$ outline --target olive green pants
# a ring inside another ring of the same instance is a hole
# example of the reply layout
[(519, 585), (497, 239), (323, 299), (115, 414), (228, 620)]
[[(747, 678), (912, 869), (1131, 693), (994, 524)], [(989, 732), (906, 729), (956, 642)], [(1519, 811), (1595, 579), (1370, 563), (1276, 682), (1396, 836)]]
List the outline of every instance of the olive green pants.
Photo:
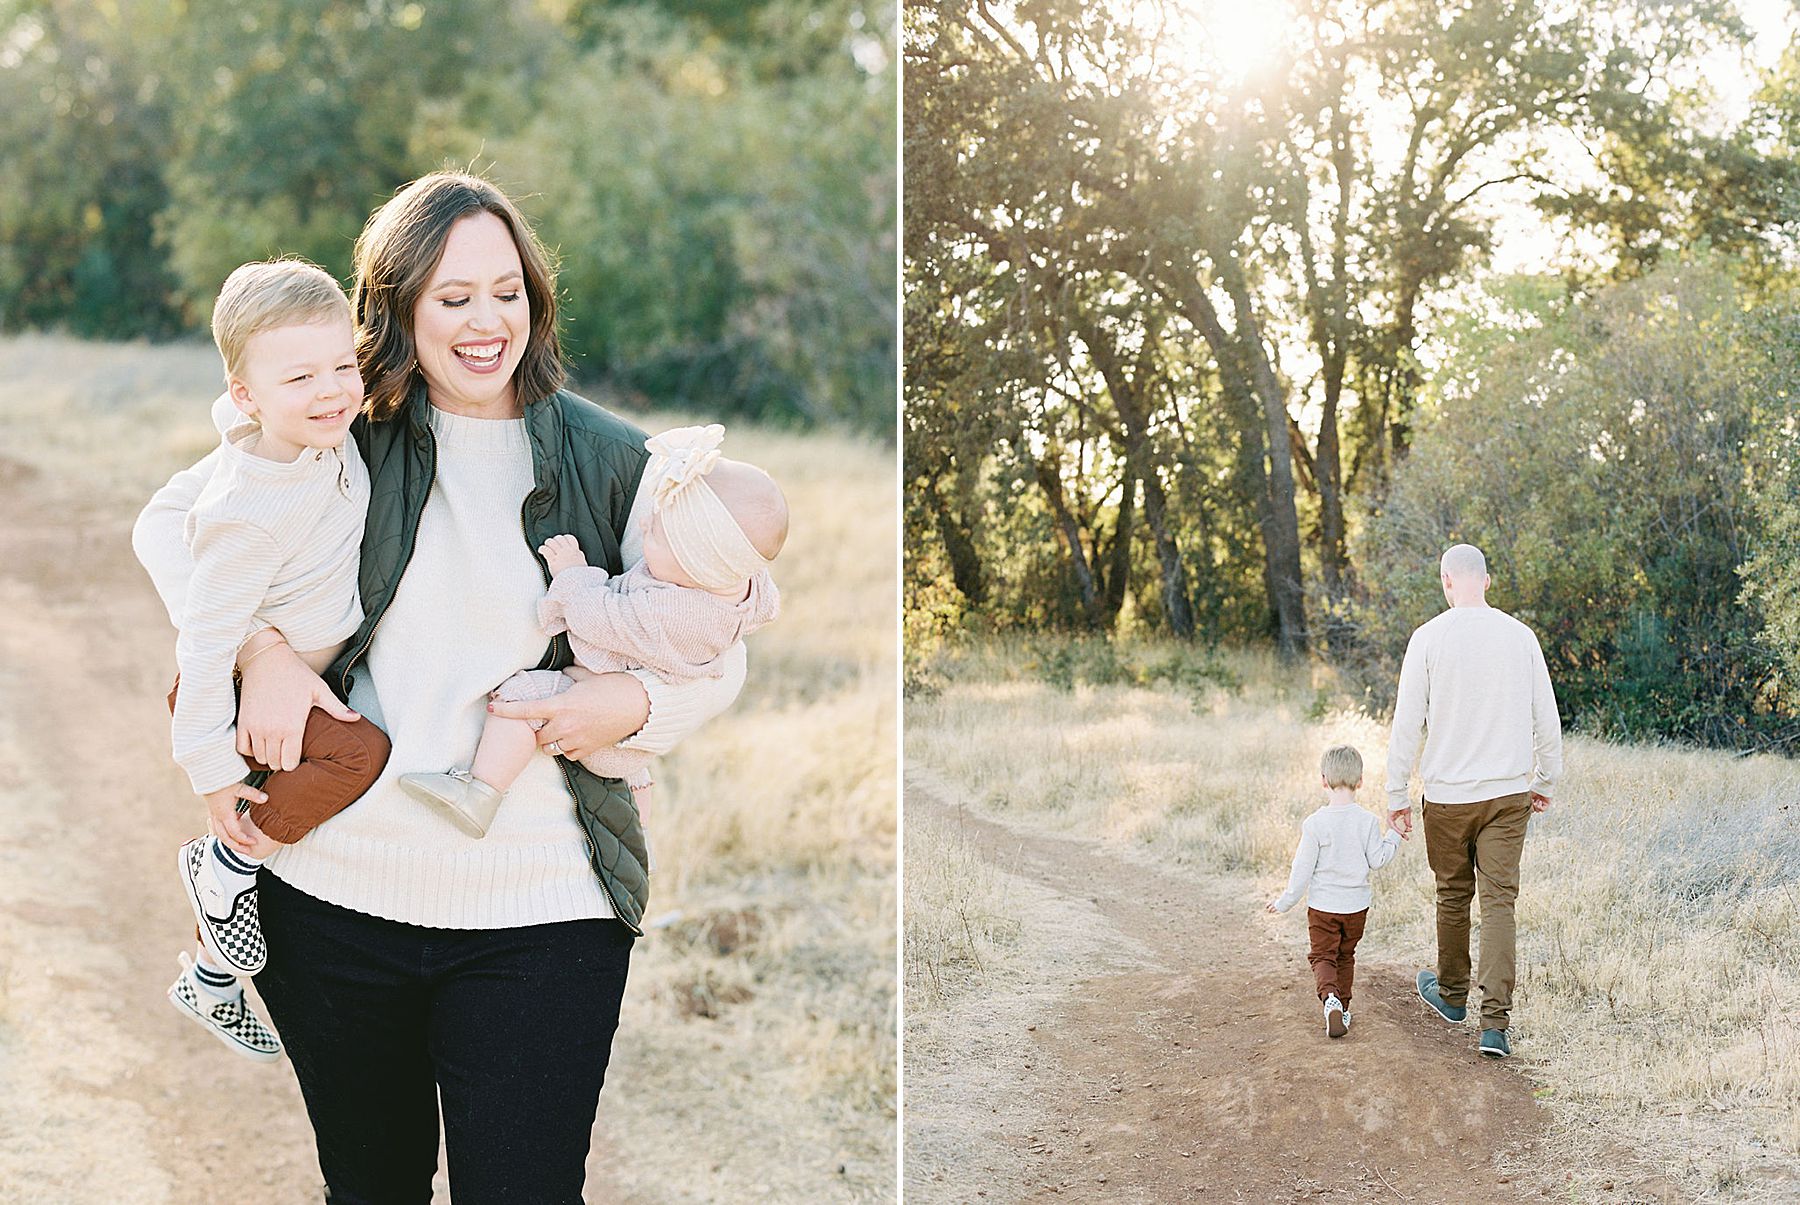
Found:
[(1529, 793), (1518, 793), (1476, 803), (1444, 805), (1425, 800), (1422, 811), (1427, 858), (1435, 877), (1439, 992), (1446, 1003), (1459, 1007), (1466, 1005), (1470, 983), (1471, 903), (1479, 893), (1481, 929), (1480, 958), (1477, 981), (1481, 994), (1481, 1017), (1483, 1029), (1508, 1029), (1516, 969), (1515, 902), (1519, 886), (1522, 853), (1530, 814)]

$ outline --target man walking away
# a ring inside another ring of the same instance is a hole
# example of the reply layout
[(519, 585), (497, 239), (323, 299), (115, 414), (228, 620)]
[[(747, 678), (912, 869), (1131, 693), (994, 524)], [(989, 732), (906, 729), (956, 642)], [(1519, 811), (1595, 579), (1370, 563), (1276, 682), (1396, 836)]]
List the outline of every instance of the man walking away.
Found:
[(1477, 983), (1481, 993), (1481, 1054), (1496, 1058), (1510, 1055), (1508, 1033), (1515, 974), (1515, 906), (1528, 817), (1548, 808), (1562, 769), (1560, 720), (1541, 647), (1534, 633), (1520, 621), (1486, 604), (1489, 579), (1481, 550), (1461, 543), (1443, 553), (1440, 578), (1449, 609), (1415, 630), (1409, 642), (1401, 673), (1390, 742), (1387, 781), (1391, 827), (1408, 837), (1413, 826), (1407, 785), (1416, 759), (1424, 785), (1423, 815), (1427, 857), (1435, 878), (1438, 968), (1417, 973), (1418, 994), (1444, 1021), (1463, 1023), (1470, 983), (1470, 914), (1472, 899), (1479, 893), (1482, 935)]

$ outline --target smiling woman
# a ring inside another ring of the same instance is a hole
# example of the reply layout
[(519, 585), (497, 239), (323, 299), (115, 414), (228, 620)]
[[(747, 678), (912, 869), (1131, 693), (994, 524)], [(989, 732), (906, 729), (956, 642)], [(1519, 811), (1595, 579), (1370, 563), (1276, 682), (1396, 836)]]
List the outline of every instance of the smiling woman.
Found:
[(455, 412), (479, 414), (496, 409), (509, 418), (522, 413), (511, 376), (527, 346), (531, 313), (519, 252), (504, 222), (484, 211), (459, 221), (451, 229), (435, 272), (414, 309), (414, 334), (421, 373), (437, 381), (436, 404)]
[[(614, 575), (639, 558), (653, 480), (642, 431), (566, 390), (555, 332), (554, 285), (535, 237), (506, 196), (482, 178), (446, 171), (410, 183), (372, 217), (357, 245), (357, 347), (370, 403), (352, 429), (370, 480), (359, 570), (360, 623), (322, 680), (278, 640), (241, 659), (240, 743), (296, 732), (314, 706), (338, 706), (338, 691), (393, 740), (387, 767), (348, 807), (269, 856), (264, 877), (230, 895), (233, 924), (246, 914), (267, 966), (248, 967), (297, 1070), (331, 1195), (366, 1201), (428, 1196), (441, 1124), (457, 1199), (579, 1200), (589, 1139), (648, 888), (648, 854), (640, 817), (623, 784), (579, 764), (587, 750), (621, 743), (658, 755), (732, 702), (744, 678), (741, 641), (720, 653), (717, 676), (672, 683), (643, 668), (593, 675), (547, 703), (540, 739), (554, 757), (530, 757), (493, 825), (471, 834), (406, 794), (401, 774), (461, 763), (483, 727), (489, 691), (519, 668), (564, 669), (571, 659), (567, 640), (547, 641), (536, 617), (547, 579), (535, 548), (566, 532)], [(205, 464), (173, 480), (143, 514), (134, 543), (168, 598), (192, 571), (182, 534)]]
[(357, 282), (353, 297), (360, 355), (369, 379), (368, 412), (376, 421), (394, 417), (421, 383), (430, 382), (434, 406), (475, 417), (517, 418), (526, 402), (551, 394), (564, 383), (555, 291), (548, 259), (512, 202), (487, 182), (454, 173), (436, 173), (403, 190), (406, 205), (391, 203), (375, 213), (356, 244)]

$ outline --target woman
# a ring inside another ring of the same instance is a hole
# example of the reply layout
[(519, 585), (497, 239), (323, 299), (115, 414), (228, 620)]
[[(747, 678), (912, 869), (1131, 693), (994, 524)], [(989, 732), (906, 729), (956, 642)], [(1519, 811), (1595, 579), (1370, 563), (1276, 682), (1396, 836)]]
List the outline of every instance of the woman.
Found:
[[(644, 837), (623, 784), (593, 777), (575, 759), (618, 741), (660, 752), (731, 702), (743, 680), (742, 645), (728, 653), (726, 678), (671, 688), (647, 673), (594, 676), (552, 701), (497, 706), (506, 714), (547, 718), (539, 740), (550, 753), (521, 774), (487, 837), (475, 842), (398, 790), (398, 774), (466, 762), (480, 734), (489, 689), (519, 668), (568, 666), (566, 638), (547, 644), (534, 618), (548, 578), (535, 550), (552, 534), (570, 533), (615, 573), (641, 556), (644, 433), (560, 387), (554, 282), (543, 252), (512, 202), (485, 180), (440, 172), (411, 183), (372, 216), (356, 245), (354, 302), (367, 403), (354, 431), (372, 479), (360, 574), (365, 622), (322, 681), (286, 649), (245, 646), (239, 746), (264, 764), (293, 768), (306, 712), (344, 699), (388, 733), (393, 746), (386, 773), (358, 802), (267, 862), (259, 900), (270, 962), (255, 982), (286, 1044), (308, 1106), (330, 1201), (428, 1202), (436, 1158), (439, 1099), (451, 1182), (457, 1203), (580, 1201), (586, 1153), (647, 885)], [(179, 615), (187, 563), (180, 525), (209, 468), (205, 461), (171, 481), (141, 516), (133, 541), (173, 614)]]

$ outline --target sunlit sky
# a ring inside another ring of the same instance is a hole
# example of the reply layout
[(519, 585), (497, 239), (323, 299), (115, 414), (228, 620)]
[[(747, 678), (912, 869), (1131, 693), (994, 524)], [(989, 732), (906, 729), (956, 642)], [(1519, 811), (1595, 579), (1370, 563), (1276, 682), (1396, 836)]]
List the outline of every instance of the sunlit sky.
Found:
[[(1205, 61), (1210, 70), (1241, 78), (1278, 63), (1282, 21), (1289, 19), (1286, 5), (1276, 0), (1174, 0), (1156, 11), (1169, 15), (1166, 46), (1175, 60)], [(1756, 35), (1747, 62), (1734, 51), (1717, 50), (1705, 60), (1699, 71), (1718, 99), (1714, 119), (1721, 130), (1741, 120), (1749, 111), (1757, 69), (1771, 67), (1800, 30), (1794, 0), (1737, 0), (1737, 8)], [(1496, 222), (1496, 243), (1490, 266), (1504, 273), (1554, 269), (1557, 256), (1583, 255), (1583, 248), (1566, 245), (1527, 204), (1533, 185), (1493, 189), (1480, 200)], [(1571, 135), (1551, 132), (1542, 144), (1558, 177), (1573, 182), (1593, 179), (1590, 152)], [(1396, 129), (1388, 139), (1375, 130), (1372, 150), (1378, 160), (1398, 157), (1404, 132)], [(1517, 145), (1487, 155), (1490, 162), (1498, 166)]]
[[(1174, 65), (1190, 61), (1226, 78), (1252, 78), (1260, 70), (1276, 69), (1286, 6), (1277, 0), (1172, 0), (1163, 8), (1152, 11), (1168, 14), (1166, 52)], [(1552, 226), (1529, 203), (1537, 185), (1521, 182), (1495, 187), (1483, 193), (1477, 202), (1493, 221), (1494, 248), (1486, 270), (1497, 273), (1550, 273), (1599, 253), (1595, 242)], [(1737, 8), (1756, 36), (1746, 59), (1735, 51), (1717, 50), (1697, 70), (1716, 98), (1713, 123), (1720, 131), (1731, 127), (1748, 115), (1759, 70), (1773, 66), (1800, 30), (1795, 0), (1737, 0)], [(1553, 130), (1536, 135), (1552, 176), (1571, 184), (1592, 182), (1599, 173), (1590, 151), (1571, 133)], [(1283, 370), (1298, 383), (1317, 378), (1316, 353), (1302, 338), (1280, 346)], [(1522, 144), (1494, 148), (1468, 164), (1472, 179), (1510, 175), (1506, 163)], [(1405, 131), (1397, 128), (1389, 133), (1372, 129), (1370, 151), (1378, 163), (1397, 163), (1404, 150)], [(1436, 338), (1437, 317), (1428, 306), (1420, 314), (1423, 340), (1417, 351), (1429, 369), (1447, 349)], [(1440, 300), (1453, 308), (1482, 305), (1480, 284), (1471, 280)], [(1309, 433), (1317, 427), (1317, 395), (1311, 390), (1297, 417)]]

